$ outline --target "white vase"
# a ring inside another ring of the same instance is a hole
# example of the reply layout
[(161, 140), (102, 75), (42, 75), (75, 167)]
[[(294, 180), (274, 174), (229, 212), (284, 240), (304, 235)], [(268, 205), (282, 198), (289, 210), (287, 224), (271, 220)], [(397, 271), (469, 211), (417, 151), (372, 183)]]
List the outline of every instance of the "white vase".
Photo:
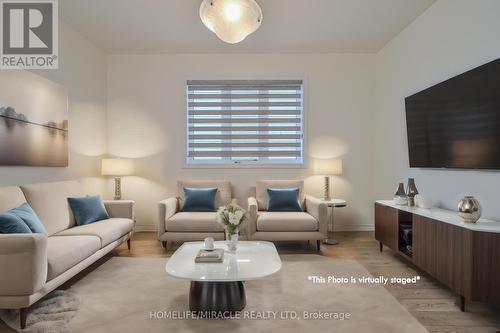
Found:
[(432, 204), (428, 201), (429, 200), (420, 194), (419, 194), (415, 196), (416, 206), (420, 207), (418, 208), (428, 209), (432, 208)]

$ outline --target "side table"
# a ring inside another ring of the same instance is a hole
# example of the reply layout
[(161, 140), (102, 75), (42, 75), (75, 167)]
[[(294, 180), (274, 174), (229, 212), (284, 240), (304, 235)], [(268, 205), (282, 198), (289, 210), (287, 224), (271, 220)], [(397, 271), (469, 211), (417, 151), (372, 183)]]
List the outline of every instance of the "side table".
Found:
[(330, 214), (328, 228), (328, 238), (324, 240), (323, 239), (323, 244), (330, 245), (334, 245), (338, 244), (338, 241), (333, 238), (330, 238), (330, 237), (334, 230), (334, 208), (338, 208), (345, 207), (347, 206), (347, 202), (345, 200), (341, 199), (332, 199), (328, 201), (324, 201), (328, 206), (331, 209)]

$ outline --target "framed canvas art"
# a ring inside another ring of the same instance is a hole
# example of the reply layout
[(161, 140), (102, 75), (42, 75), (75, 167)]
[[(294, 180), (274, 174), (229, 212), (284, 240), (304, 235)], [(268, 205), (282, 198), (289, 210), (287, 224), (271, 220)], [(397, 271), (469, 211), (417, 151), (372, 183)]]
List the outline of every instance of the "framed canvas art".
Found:
[(6, 70), (0, 72), (0, 165), (7, 166), (37, 166), (64, 167), (68, 166), (68, 96), (66, 91), (62, 86), (28, 71), (16, 70)]

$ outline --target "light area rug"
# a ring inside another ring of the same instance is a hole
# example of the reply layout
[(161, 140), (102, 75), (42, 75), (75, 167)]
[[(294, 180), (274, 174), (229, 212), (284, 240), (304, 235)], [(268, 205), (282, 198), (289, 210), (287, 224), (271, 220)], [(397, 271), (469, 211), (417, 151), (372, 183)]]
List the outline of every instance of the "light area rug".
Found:
[[(28, 333), (65, 333), (70, 332), (68, 325), (69, 321), (74, 317), (79, 306), (79, 299), (77, 295), (72, 292), (66, 291), (58, 290), (51, 293), (35, 304), (30, 308), (26, 328), (21, 331), (19, 320), (19, 310), (0, 310), (0, 317), (9, 327), (19, 332)], [(2, 331), (1, 326), (0, 331)]]
[[(299, 319), (287, 320), (267, 318), (258, 320), (240, 319), (150, 319), (151, 313), (188, 311), (189, 282), (168, 276), (164, 269), (168, 258), (131, 258), (113, 257), (74, 284), (69, 290), (80, 298), (81, 306), (69, 324), (70, 332), (214, 332), (218, 331), (245, 332), (356, 332), (391, 333), (422, 333), (427, 331), (383, 286), (360, 284), (314, 284), (307, 278), (312, 275), (320, 276), (355, 277), (371, 276), (367, 270), (356, 261), (335, 259), (314, 255), (282, 255), (283, 268), (271, 277), (245, 282), (247, 305), (244, 311), (275, 312), (289, 311), (299, 313)], [(307, 320), (301, 316), (305, 312), (351, 313), (351, 318), (347, 320), (335, 320), (329, 319)]]

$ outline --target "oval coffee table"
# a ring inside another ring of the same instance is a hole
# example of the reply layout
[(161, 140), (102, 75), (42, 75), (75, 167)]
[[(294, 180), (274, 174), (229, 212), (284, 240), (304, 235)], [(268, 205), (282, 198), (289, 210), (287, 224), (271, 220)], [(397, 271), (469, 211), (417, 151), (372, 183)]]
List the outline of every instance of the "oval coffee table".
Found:
[[(224, 252), (224, 258), (222, 263), (195, 263), (194, 260), (199, 250), (203, 248), (203, 242), (192, 242), (184, 243), (172, 256), (166, 264), (166, 272), (174, 277), (191, 281), (189, 297), (189, 306), (191, 311), (202, 312), (202, 311), (233, 312), (241, 311), (246, 305), (246, 300), (243, 282), (263, 278), (281, 270), (281, 260), (273, 243), (262, 241), (239, 241), (236, 253)], [(226, 241), (216, 241), (215, 248), (227, 249)]]

